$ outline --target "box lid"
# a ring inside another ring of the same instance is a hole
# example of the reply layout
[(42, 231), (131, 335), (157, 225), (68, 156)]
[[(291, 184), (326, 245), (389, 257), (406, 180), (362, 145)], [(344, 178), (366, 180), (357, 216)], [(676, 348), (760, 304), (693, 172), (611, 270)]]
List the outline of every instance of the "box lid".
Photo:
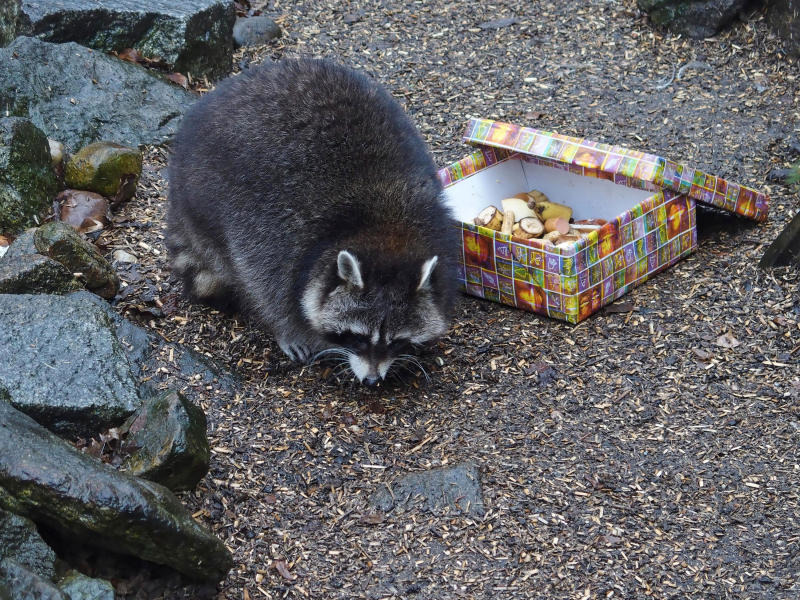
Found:
[(474, 145), (501, 148), (561, 163), (630, 177), (651, 183), (659, 187), (685, 194), (699, 202), (729, 211), (757, 221), (763, 221), (767, 219), (769, 198), (766, 194), (671, 160), (651, 154), (583, 139), (487, 119), (472, 118), (468, 123), (463, 140)]

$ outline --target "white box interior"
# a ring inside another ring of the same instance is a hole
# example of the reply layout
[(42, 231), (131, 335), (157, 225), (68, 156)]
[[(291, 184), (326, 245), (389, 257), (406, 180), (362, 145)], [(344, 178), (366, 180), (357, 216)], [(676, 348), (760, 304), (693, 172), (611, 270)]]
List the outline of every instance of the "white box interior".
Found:
[(653, 195), (654, 192), (632, 188), (594, 177), (577, 175), (564, 170), (532, 163), (519, 159), (512, 159), (495, 164), (456, 182), (444, 190), (444, 198), (458, 220), (471, 223), (482, 209), (492, 204), (499, 208), (502, 199), (535, 189), (542, 191), (551, 201), (571, 206), (574, 220), (598, 218), (611, 220)]

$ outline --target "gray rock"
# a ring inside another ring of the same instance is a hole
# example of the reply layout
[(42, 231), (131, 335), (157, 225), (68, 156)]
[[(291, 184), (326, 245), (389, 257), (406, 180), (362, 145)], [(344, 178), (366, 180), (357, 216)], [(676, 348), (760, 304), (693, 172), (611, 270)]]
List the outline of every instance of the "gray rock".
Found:
[(55, 574), (54, 564), (56, 559), (55, 553), (40, 536), (34, 523), (30, 520), (15, 514), (0, 510), (0, 562), (11, 559), (21, 566), (41, 577), (47, 579), (52, 579)]
[(800, 0), (771, 0), (768, 4), (768, 10), (767, 17), (770, 24), (786, 42), (786, 49), (788, 53), (796, 56), (800, 56)]
[(234, 41), (237, 47), (244, 47), (264, 45), (282, 35), (282, 30), (273, 20), (265, 16), (256, 16), (252, 17), (238, 17), (233, 28), (233, 35)]
[(34, 234), (37, 228), (30, 228), (19, 234), (11, 244), (2, 259), (10, 259), (17, 256), (28, 255), (37, 253), (34, 242)]
[(99, 141), (82, 148), (70, 158), (65, 170), (65, 181), (69, 187), (95, 192), (119, 202), (130, 199), (134, 195), (142, 170), (142, 155), (138, 149), (107, 141)]
[(8, 47), (0, 50), (0, 106), (9, 108), (12, 115), (28, 117), (51, 138), (61, 141), (68, 149), (73, 151), (95, 141), (107, 139), (134, 146), (163, 143), (175, 133), (185, 110), (197, 99), (196, 95), (168, 82), (138, 66), (74, 43), (54, 44), (27, 37), (19, 37)]
[[(36, 224), (36, 218), (42, 215), (45, 210), (49, 209), (58, 187), (57, 180), (51, 164), (49, 145), (46, 135), (28, 119), (15, 117), (0, 118), (0, 232), (16, 233), (25, 227)], [(0, 80), (2, 76), (2, 58), (0, 58)], [(0, 50), (1, 55), (6, 50)]]
[(5, 595), (10, 600), (71, 600), (50, 581), (40, 576), (13, 560), (0, 561), (0, 599)]
[(119, 278), (111, 265), (99, 252), (95, 246), (86, 240), (72, 227), (62, 222), (49, 222), (38, 229), (34, 235), (35, 246), (38, 252), (59, 262), (71, 273), (80, 273), (79, 278), (89, 290), (107, 299), (114, 298), (119, 288)]
[(638, 0), (639, 8), (647, 13), (651, 21), (657, 25), (690, 37), (700, 39), (711, 37), (730, 24), (745, 7), (747, 0)]
[(108, 427), (120, 425), (141, 403), (137, 386), (138, 367), (149, 348), (147, 335), (140, 329), (120, 318), (101, 299), (87, 292), (78, 292), (64, 297), (49, 295), (0, 295), (0, 387), (7, 389), (12, 404), (52, 430), (66, 436), (90, 436)]
[(62, 294), (83, 289), (81, 283), (75, 279), (70, 271), (57, 261), (38, 254), (29, 254), (18, 256), (4, 256), (0, 262), (0, 294)]
[(164, 61), (170, 69), (197, 77), (220, 78), (230, 73), (233, 49), (232, 30), (235, 18), (233, 3), (225, 0), (151, 0), (144, 2), (128, 0), (22, 0), (23, 9), (30, 22), (30, 35), (52, 43), (73, 42), (106, 52), (118, 52), (131, 47), (143, 56)]
[(122, 429), (129, 431), (127, 442), (135, 444), (139, 449), (128, 457), (124, 467), (129, 473), (161, 484), (174, 491), (192, 490), (209, 470), (210, 451), (206, 431), (207, 427), (205, 413), (176, 391), (167, 391), (145, 401), (141, 408), (126, 423)]
[(762, 269), (766, 269), (779, 266), (795, 265), (800, 266), (800, 212), (798, 212), (766, 250), (759, 264)]
[(115, 596), (114, 588), (110, 582), (102, 579), (91, 578), (77, 571), (72, 571), (58, 582), (58, 588), (71, 600), (114, 600)]
[(20, 514), (83, 542), (169, 566), (191, 577), (218, 582), (232, 566), (231, 554), (220, 541), (197, 523), (171, 492), (162, 486), (121, 473), (78, 451), (5, 402), (0, 402), (0, 508)]
[(408, 506), (422, 501), (424, 509), (433, 512), (443, 512), (447, 509), (456, 509), (472, 515), (480, 516), (484, 514), (484, 509), (479, 468), (470, 462), (403, 476), (391, 484), (391, 493), (385, 487), (378, 490), (370, 500), (370, 504), (379, 511), (387, 512), (394, 508)]
[(21, 31), (23, 27), (24, 19), (20, 0), (0, 0), (0, 47), (6, 46), (12, 42)]

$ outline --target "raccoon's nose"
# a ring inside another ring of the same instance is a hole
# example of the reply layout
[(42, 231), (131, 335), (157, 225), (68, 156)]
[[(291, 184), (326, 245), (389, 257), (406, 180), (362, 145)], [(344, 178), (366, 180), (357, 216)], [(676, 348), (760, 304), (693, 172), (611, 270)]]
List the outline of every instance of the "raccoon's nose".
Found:
[(374, 376), (368, 376), (364, 378), (363, 383), (369, 386), (373, 386), (377, 384), (381, 379), (380, 377)]

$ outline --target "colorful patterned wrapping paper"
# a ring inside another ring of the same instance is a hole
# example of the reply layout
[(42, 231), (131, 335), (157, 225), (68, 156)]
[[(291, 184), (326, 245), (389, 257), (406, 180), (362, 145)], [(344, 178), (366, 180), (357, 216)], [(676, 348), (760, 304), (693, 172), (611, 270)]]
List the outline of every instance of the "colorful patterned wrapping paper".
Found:
[(671, 190), (686, 195), (702, 203), (726, 210), (757, 221), (763, 221), (767, 219), (769, 198), (765, 194), (677, 162), (642, 152), (587, 140), (491, 120), (474, 118), (469, 121), (463, 138), (465, 142), (481, 146), (488, 146), (513, 151), (570, 165), (617, 175), (622, 175), (653, 184), (659, 189)]
[[(478, 150), (439, 171), (439, 178), (445, 187), (505, 160), (520, 159), (580, 175), (606, 179), (618, 184), (654, 192), (651, 196), (580, 241), (560, 247), (536, 239), (524, 241), (466, 222), (458, 224), (462, 237), (462, 257), (457, 274), (463, 292), (570, 322), (577, 323), (697, 249), (696, 202), (701, 201), (759, 220), (767, 218), (768, 198), (763, 194), (652, 155), (592, 142), (491, 121), (472, 119), (464, 139), (479, 145)], [(499, 198), (487, 198), (486, 204), (499, 202)]]

